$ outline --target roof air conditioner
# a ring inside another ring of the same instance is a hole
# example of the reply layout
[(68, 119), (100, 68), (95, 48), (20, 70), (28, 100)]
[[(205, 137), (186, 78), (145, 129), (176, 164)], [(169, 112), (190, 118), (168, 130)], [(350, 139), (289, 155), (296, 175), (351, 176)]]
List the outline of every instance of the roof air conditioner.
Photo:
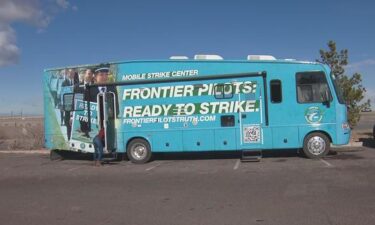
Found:
[(196, 60), (223, 60), (223, 57), (222, 57), (218, 55), (195, 55), (194, 58)]

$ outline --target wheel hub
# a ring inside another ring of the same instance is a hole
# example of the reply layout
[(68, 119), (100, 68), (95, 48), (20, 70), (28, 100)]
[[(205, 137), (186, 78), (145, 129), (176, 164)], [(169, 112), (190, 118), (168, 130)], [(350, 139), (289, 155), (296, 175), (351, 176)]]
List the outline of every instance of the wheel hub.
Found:
[(143, 159), (146, 155), (146, 150), (145, 146), (141, 145), (138, 145), (134, 147), (131, 152), (133, 157), (139, 160)]
[(309, 152), (313, 154), (314, 155), (318, 155), (322, 154), (325, 150), (326, 148), (326, 144), (323, 138), (322, 138), (318, 136), (313, 136), (308, 142), (308, 148)]

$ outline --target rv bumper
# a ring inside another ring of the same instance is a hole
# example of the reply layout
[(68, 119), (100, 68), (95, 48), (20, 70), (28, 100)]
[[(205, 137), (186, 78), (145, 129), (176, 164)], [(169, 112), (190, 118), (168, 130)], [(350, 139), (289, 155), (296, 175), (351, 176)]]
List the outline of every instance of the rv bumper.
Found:
[(347, 123), (343, 123), (339, 130), (336, 141), (337, 142), (332, 144), (337, 145), (345, 145), (349, 143), (351, 135), (351, 130), (348, 124)]

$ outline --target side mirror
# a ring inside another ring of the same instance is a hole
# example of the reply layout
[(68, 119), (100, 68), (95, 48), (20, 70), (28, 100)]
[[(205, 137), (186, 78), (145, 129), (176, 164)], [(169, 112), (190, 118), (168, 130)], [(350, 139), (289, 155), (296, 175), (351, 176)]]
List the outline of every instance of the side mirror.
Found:
[(330, 108), (330, 101), (328, 100), (329, 101), (325, 101), (324, 100), (323, 105), (327, 106), (327, 108)]
[(74, 111), (74, 93), (67, 93), (63, 95), (63, 107), (62, 107), (64, 111)]

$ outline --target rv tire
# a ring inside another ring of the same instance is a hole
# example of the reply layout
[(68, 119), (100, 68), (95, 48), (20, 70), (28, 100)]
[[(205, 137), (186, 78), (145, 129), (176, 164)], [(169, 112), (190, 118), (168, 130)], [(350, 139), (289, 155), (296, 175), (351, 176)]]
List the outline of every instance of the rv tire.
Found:
[(330, 150), (330, 141), (328, 137), (324, 134), (319, 132), (313, 132), (306, 136), (304, 140), (303, 151), (304, 155), (308, 158), (312, 159), (316, 158), (320, 158), (326, 156)]
[(127, 146), (127, 155), (129, 159), (132, 163), (139, 164), (143, 164), (148, 162), (149, 161), (150, 161), (152, 154), (151, 149), (149, 143), (145, 140), (140, 138), (136, 138), (136, 139), (131, 140)]

